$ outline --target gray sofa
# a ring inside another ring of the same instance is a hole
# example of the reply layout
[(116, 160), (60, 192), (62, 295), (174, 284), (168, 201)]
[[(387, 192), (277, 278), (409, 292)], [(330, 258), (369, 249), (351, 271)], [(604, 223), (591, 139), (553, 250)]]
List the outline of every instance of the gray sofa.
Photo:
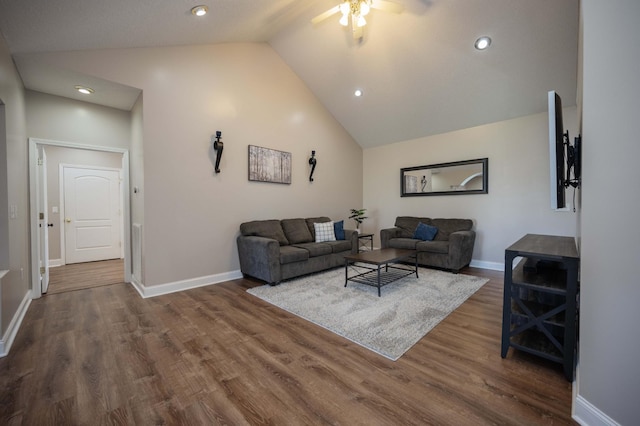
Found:
[(345, 239), (333, 241), (316, 242), (316, 237), (314, 223), (324, 223), (332, 221), (327, 217), (318, 217), (314, 218), (301, 218), (278, 220), (261, 220), (242, 223), (240, 227), (240, 234), (237, 238), (237, 244), (241, 273), (262, 280), (272, 285), (278, 284), (283, 280), (340, 266), (344, 266), (344, 255), (357, 252), (358, 248), (357, 233), (352, 230), (344, 230)]
[[(475, 238), (472, 219), (459, 219), (425, 218), (405, 216), (398, 216), (395, 222), (395, 227), (380, 230), (381, 248), (394, 248), (413, 249), (417, 251), (418, 263), (424, 266), (446, 269), (456, 273), (471, 262)], [(433, 240), (426, 241), (413, 237), (420, 222), (437, 228), (437, 232)]]

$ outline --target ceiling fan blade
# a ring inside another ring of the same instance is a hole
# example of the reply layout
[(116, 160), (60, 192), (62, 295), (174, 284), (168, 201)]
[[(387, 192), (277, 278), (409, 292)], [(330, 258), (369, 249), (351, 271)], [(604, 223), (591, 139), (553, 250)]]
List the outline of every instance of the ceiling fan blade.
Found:
[(339, 12), (340, 10), (340, 6), (338, 5), (318, 15), (311, 20), (311, 21), (313, 25), (317, 24), (335, 14)]
[(370, 7), (387, 12), (394, 13), (401, 13), (405, 8), (400, 4), (382, 0), (373, 0)]

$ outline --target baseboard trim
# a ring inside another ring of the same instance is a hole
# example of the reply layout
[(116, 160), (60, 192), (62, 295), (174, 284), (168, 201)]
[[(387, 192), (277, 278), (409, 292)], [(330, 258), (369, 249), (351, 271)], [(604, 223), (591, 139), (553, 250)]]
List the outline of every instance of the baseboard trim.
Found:
[[(132, 276), (131, 284), (141, 297), (146, 298), (154, 297), (158, 296), (205, 286), (242, 278), (243, 276), (240, 270), (237, 270), (228, 272), (179, 281), (150, 286), (146, 286), (142, 283), (134, 276)], [(472, 260), (469, 266), (484, 269), (504, 271), (504, 264), (495, 262), (491, 262)]]
[(148, 298), (196, 288), (221, 283), (223, 282), (242, 278), (243, 276), (239, 270), (224, 273), (173, 282), (151, 286), (146, 286), (134, 277), (133, 278), (131, 283), (133, 286), (143, 298)]
[(145, 298), (144, 291), (144, 285), (138, 281), (136, 277), (132, 275), (132, 277), (130, 283), (139, 294), (142, 298)]
[(63, 260), (61, 259), (49, 259), (49, 263), (48, 261), (49, 267), (56, 267), (63, 266), (64, 264)]
[(575, 421), (582, 425), (595, 426), (620, 426), (619, 424), (604, 413), (581, 396), (578, 395), (575, 400), (575, 406), (574, 413), (572, 417)]
[(5, 357), (9, 352), (15, 338), (32, 300), (30, 296), (30, 290), (25, 295), (10, 323), (5, 333), (0, 341), (0, 357)]
[(475, 260), (472, 259), (469, 266), (478, 268), (483, 269), (493, 270), (500, 271), (504, 271), (504, 263)]

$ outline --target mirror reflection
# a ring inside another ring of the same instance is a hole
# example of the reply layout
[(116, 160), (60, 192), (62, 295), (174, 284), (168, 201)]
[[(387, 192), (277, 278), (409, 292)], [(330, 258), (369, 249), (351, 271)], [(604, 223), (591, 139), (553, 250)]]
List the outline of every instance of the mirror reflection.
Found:
[(488, 194), (488, 158), (474, 160), (410, 167), (401, 169), (401, 196), (445, 195), (464, 194)]

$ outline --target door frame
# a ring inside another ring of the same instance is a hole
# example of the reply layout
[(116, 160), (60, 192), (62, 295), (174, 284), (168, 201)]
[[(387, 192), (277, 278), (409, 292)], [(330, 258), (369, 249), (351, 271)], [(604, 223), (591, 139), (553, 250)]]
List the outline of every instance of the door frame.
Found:
[(124, 148), (109, 147), (35, 138), (29, 138), (29, 189), (30, 211), (30, 232), (31, 298), (36, 299), (42, 296), (40, 285), (38, 260), (39, 256), (37, 197), (38, 186), (36, 173), (38, 154), (38, 147), (53, 146), (87, 150), (117, 153), (122, 154), (122, 197), (123, 201), (122, 210), (124, 265), (124, 282), (131, 283), (131, 229), (130, 190), (129, 150)]
[(43, 146), (41, 148), (38, 157), (42, 159), (41, 164), (39, 161), (36, 174), (37, 176), (37, 207), (40, 207), (38, 213), (42, 213), (43, 217), (38, 217), (38, 243), (39, 257), (38, 259), (41, 289), (42, 294), (48, 292), (49, 276), (49, 240), (48, 236), (49, 232), (48, 221), (48, 193), (47, 168), (46, 153)]

